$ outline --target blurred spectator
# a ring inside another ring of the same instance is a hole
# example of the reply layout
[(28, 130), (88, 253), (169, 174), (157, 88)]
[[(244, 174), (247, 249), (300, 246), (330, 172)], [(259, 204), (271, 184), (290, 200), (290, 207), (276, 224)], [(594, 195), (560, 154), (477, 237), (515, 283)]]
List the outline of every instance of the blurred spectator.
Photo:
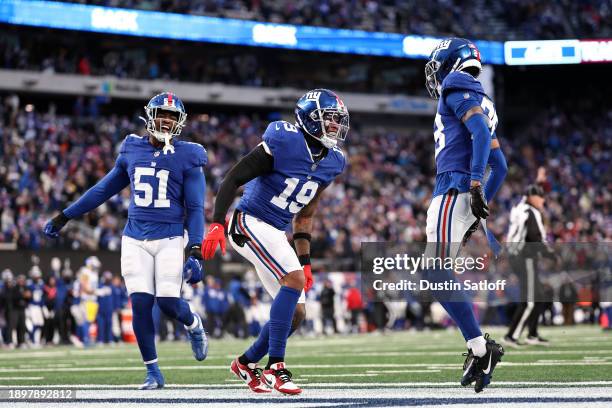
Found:
[(43, 337), (45, 341), (45, 344), (53, 344), (55, 334), (58, 328), (57, 326), (56, 313), (57, 287), (57, 280), (56, 276), (52, 275), (48, 277), (48, 279), (44, 286), (44, 298), (45, 316), (43, 330)]
[(230, 281), (228, 287), (230, 298), (230, 304), (225, 321), (228, 332), (239, 338), (246, 338), (248, 335), (248, 330), (245, 312), (251, 305), (251, 299), (247, 290), (244, 286), (241, 277), (238, 275), (234, 275)]
[(42, 271), (38, 265), (34, 265), (31, 269), (29, 273), (31, 280), (28, 286), (31, 296), (27, 310), (27, 316), (31, 324), (31, 329), (29, 333), (31, 342), (34, 347), (39, 347), (41, 344), (42, 332), (45, 320), (46, 312), (44, 294), (44, 282), (42, 278)]
[(578, 293), (576, 287), (570, 277), (566, 274), (563, 279), (563, 282), (559, 290), (559, 299), (562, 304), (562, 308), (563, 322), (564, 325), (574, 325), (574, 316), (575, 304), (578, 299)]
[(2, 271), (0, 285), (0, 344), (3, 346), (12, 346), (12, 332), (10, 322), (11, 322), (12, 300), (12, 287), (15, 285), (13, 273), (9, 268)]
[(97, 327), (97, 342), (100, 343), (109, 344), (113, 339), (112, 329), (114, 308), (113, 301), (113, 295), (112, 282), (113, 276), (111, 271), (105, 271), (96, 291), (98, 307), (96, 319)]
[(336, 335), (338, 332), (335, 315), (335, 299), (336, 293), (332, 285), (332, 283), (329, 279), (325, 279), (323, 288), (319, 296), (319, 300), (321, 305), (322, 317), (321, 315), (322, 321), (323, 333), (327, 334), (327, 330), (328, 324), (331, 324), (333, 331)]
[(25, 339), (27, 329), (26, 326), (26, 309), (32, 296), (32, 292), (28, 288), (25, 274), (17, 275), (16, 284), (9, 289), (7, 299), (11, 304), (10, 313), (9, 328), (11, 335), (15, 331), (17, 340), (17, 345), (20, 349), (26, 346)]
[(224, 330), (224, 317), (228, 309), (229, 305), (227, 292), (222, 289), (219, 280), (209, 274), (206, 278), (206, 283), (202, 297), (202, 302), (205, 308), (206, 314), (206, 319), (207, 331), (213, 338), (219, 338), (223, 336)]
[(362, 296), (361, 292), (357, 286), (351, 285), (348, 289), (345, 295), (347, 308), (350, 314), (350, 329), (351, 333), (359, 333), (360, 329), (359, 327), (360, 321), (360, 317), (363, 311), (363, 305)]
[(70, 340), (76, 332), (76, 323), (70, 309), (74, 298), (72, 270), (66, 268), (61, 273), (61, 278), (57, 280), (58, 285), (55, 306), (55, 315), (60, 337), (60, 344), (71, 344)]
[(128, 298), (127, 290), (120, 276), (113, 276), (111, 285), (112, 293), (113, 314), (112, 319), (112, 334), (115, 342), (119, 341), (122, 337), (121, 320), (121, 312), (126, 306), (127, 308)]

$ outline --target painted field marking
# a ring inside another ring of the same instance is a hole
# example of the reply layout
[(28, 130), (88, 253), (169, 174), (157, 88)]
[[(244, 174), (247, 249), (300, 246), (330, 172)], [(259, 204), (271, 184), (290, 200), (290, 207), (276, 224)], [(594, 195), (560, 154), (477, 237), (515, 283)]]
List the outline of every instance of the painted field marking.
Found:
[(308, 374), (300, 375), (300, 378), (318, 378), (345, 377), (374, 377), (379, 375), (375, 373), (348, 373), (346, 374)]
[[(456, 368), (460, 365), (452, 363), (363, 363), (361, 364), (298, 364), (292, 365), (292, 368), (299, 369), (319, 369), (342, 368), (401, 368), (416, 367), (439, 368)], [(99, 372), (116, 371), (141, 371), (142, 367), (138, 366), (120, 367), (101, 367), (91, 366), (85, 367), (47, 368), (43, 367), (19, 369), (20, 368), (0, 368), (0, 373), (44, 372), (90, 372), (95, 371)], [(499, 366), (510, 367), (554, 366), (581, 366), (585, 364), (584, 360), (542, 360), (535, 362), (501, 362)], [(228, 370), (227, 365), (176, 365), (174, 366), (164, 366), (164, 370)], [(588, 365), (595, 366), (608, 366), (612, 365), (612, 361), (590, 361)]]
[(367, 370), (366, 373), (386, 374), (395, 373), (437, 373), (441, 372), (441, 369), (425, 369), (421, 370)]

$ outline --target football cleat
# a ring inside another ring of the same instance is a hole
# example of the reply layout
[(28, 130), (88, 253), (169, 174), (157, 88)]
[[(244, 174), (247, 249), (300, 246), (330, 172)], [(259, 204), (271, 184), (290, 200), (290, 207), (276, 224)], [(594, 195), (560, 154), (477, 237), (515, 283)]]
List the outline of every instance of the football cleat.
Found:
[(547, 346), (551, 343), (548, 340), (539, 336), (528, 336), (525, 341), (526, 344), (531, 345), (536, 345)]
[(141, 390), (148, 390), (159, 389), (163, 388), (164, 384), (164, 378), (160, 370), (156, 370), (154, 371), (148, 371), (144, 383), (138, 388)]
[(477, 369), (475, 375), (475, 392), (479, 393), (484, 390), (484, 388), (490, 384), (495, 366), (501, 361), (501, 357), (505, 354), (503, 347), (490, 338), (488, 332), (485, 336), (487, 353), (481, 357), (474, 356), (474, 364)]
[(292, 382), (292, 374), (285, 366), (283, 362), (279, 362), (271, 365), (269, 369), (264, 370), (262, 379), (271, 388), (273, 388), (284, 394), (291, 395), (296, 395), (301, 393), (302, 391), (297, 385)]
[(206, 359), (208, 351), (208, 340), (205, 331), (203, 327), (202, 321), (198, 314), (193, 313), (195, 319), (197, 319), (198, 323), (197, 327), (193, 329), (187, 330), (187, 334), (191, 342), (191, 346), (192, 350), (194, 356), (197, 361), (202, 361)]
[(468, 349), (468, 352), (462, 354), (467, 357), (464, 362), (463, 369), (463, 374), (461, 380), (461, 386), (467, 386), (471, 384), (475, 381), (477, 377), (476, 372), (477, 372), (477, 368), (475, 363), (476, 359), (471, 349)]
[(263, 370), (254, 363), (248, 365), (244, 365), (239, 362), (237, 357), (231, 364), (230, 371), (233, 373), (247, 384), (251, 391), (258, 393), (269, 393), (273, 390), (263, 381), (262, 382)]

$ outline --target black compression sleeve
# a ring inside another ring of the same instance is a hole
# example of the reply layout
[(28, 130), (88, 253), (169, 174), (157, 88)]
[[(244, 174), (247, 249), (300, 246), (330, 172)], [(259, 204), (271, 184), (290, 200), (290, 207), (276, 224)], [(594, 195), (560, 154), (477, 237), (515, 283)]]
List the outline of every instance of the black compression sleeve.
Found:
[(238, 188), (253, 179), (261, 175), (272, 172), (274, 164), (274, 158), (266, 152), (263, 146), (259, 145), (232, 167), (222, 182), (217, 195), (214, 208), (213, 222), (217, 223), (224, 224), (226, 214), (234, 199)]

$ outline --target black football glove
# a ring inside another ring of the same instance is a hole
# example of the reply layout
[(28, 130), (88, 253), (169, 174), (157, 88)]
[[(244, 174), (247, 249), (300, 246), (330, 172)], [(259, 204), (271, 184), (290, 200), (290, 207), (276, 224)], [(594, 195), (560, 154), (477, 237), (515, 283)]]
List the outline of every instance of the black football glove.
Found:
[(70, 219), (64, 215), (63, 211), (55, 217), (48, 221), (44, 227), (44, 232), (46, 236), (52, 238), (56, 238), (59, 236), (59, 232), (66, 224)]
[(489, 215), (489, 209), (487, 204), (485, 200), (481, 185), (476, 186), (472, 186), (469, 191), (470, 195), (470, 204), (473, 215), (478, 219), (486, 219)]
[(471, 237), (471, 236), (478, 228), (480, 224), (480, 220), (478, 218), (469, 228), (465, 234), (462, 241), (462, 245), (465, 246)]

